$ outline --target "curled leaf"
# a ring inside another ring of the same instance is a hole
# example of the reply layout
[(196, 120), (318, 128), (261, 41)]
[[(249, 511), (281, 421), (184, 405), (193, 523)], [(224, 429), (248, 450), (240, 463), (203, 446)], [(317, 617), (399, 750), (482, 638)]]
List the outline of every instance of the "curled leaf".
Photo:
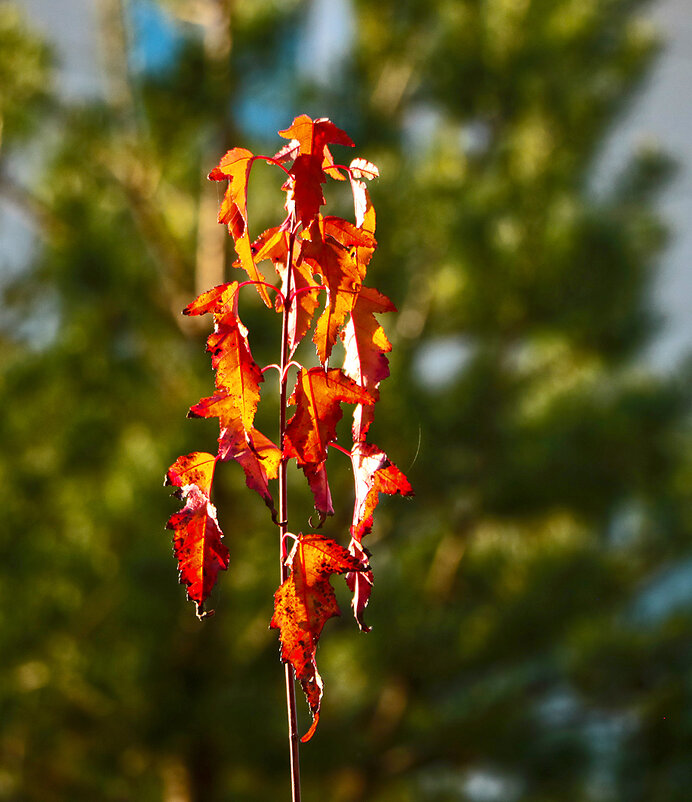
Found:
[[(362, 545), (362, 538), (371, 531), (373, 523), (373, 513), (379, 501), (379, 494), (411, 496), (413, 491), (406, 477), (387, 457), (376, 445), (360, 441), (354, 444), (351, 456), (355, 486), (355, 499), (349, 551), (357, 557), (363, 559), (367, 554)], [(370, 631), (363, 621), (363, 613), (368, 603), (373, 584), (372, 571), (361, 574), (348, 573), (347, 583), (353, 594), (352, 606), (356, 620), (361, 630)]]

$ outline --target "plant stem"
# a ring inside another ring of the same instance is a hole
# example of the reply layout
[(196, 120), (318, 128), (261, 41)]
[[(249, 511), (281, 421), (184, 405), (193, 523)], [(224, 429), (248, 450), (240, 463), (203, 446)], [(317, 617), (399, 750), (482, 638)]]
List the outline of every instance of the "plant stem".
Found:
[[(279, 443), (283, 454), (286, 428), (286, 417), (287, 395), (288, 333), (292, 276), (292, 266), (295, 237), (295, 230), (292, 226), (289, 238), (286, 271), (285, 293), (283, 303), (280, 370), (279, 435)], [(286, 699), (292, 788), (292, 802), (301, 802), (299, 753), (299, 738), (297, 728), (296, 702), (294, 672), (290, 662), (285, 662)], [(289, 570), (286, 564), (287, 551), (286, 544), (286, 536), (288, 529), (287, 458), (282, 456), (279, 469), (279, 497), (280, 575), (282, 584), (289, 577)]]

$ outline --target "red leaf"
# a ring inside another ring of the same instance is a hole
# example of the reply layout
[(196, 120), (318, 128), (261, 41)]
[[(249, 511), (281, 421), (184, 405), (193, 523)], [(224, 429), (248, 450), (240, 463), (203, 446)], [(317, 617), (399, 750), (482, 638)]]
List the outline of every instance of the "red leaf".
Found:
[(301, 740), (305, 742), (311, 738), (317, 726), (323, 689), (323, 682), (315, 663), (316, 647), (324, 625), (329, 618), (340, 614), (335, 595), (330, 582), (331, 575), (367, 570), (367, 562), (355, 557), (333, 540), (317, 534), (300, 534), (287, 561), (292, 572), (276, 592), (274, 611), (270, 626), (280, 631), (281, 659), (291, 664), (304, 691), (313, 717), (313, 724)]
[(227, 454), (224, 458), (230, 457), (240, 464), (245, 473), (247, 486), (259, 493), (272, 513), (276, 522), (276, 513), (273, 500), (268, 488), (268, 479), (277, 479), (281, 455), (281, 450), (268, 438), (257, 429), (253, 429), (248, 434), (246, 444), (239, 444), (235, 450), (229, 448)]
[(315, 464), (306, 464), (301, 467), (305, 475), (314, 498), (315, 509), (320, 513), (320, 523), (316, 526), (321, 526), (327, 516), (335, 515), (326, 470), (326, 461)]
[[(316, 310), (319, 305), (318, 297), (323, 288), (316, 283), (309, 265), (303, 261), (300, 249), (302, 243), (296, 242), (292, 272), (292, 280), (290, 293), (293, 297), (290, 304), (288, 316), (288, 335), (289, 353), (291, 357), (304, 336), (309, 329)], [(276, 270), (282, 281), (281, 291), (284, 295), (288, 294), (286, 263), (286, 259), (281, 263), (275, 262)]]
[(222, 462), (232, 459), (238, 462), (244, 470), (248, 487), (258, 492), (272, 513), (273, 518), (277, 515), (268, 484), (268, 480), (277, 478), (281, 453), (280, 449), (256, 428), (245, 429), (237, 413), (234, 400), (226, 396), (214, 396), (203, 399), (190, 409), (189, 417), (219, 418), (220, 428), (218, 457)]
[(342, 179), (338, 170), (332, 166), (334, 162), (327, 145), (332, 143), (350, 146), (354, 144), (347, 134), (325, 117), (313, 121), (308, 115), (299, 115), (289, 128), (279, 132), (281, 136), (291, 140), (289, 146), (282, 149), (276, 156), (277, 160), (284, 161), (294, 156), (295, 160), (290, 171), (290, 177), (283, 187), (287, 192), (286, 208), (289, 213), (294, 212), (299, 222), (305, 227), (314, 219), (325, 202), (321, 186), (326, 180), (326, 170), (335, 178)]
[(343, 414), (339, 402), (370, 404), (375, 402), (365, 389), (360, 387), (338, 369), (324, 370), (317, 367), (307, 370), (303, 369), (299, 372), (294, 390), (288, 402), (296, 405), (296, 411), (287, 425), (285, 439), (284, 454), (289, 457), (296, 457), (298, 465), (318, 464), (326, 460), (328, 444), (336, 439), (336, 427)]
[[(245, 270), (252, 281), (263, 281), (263, 277), (258, 271), (252, 255), (247, 213), (247, 188), (250, 171), (254, 158), (251, 152), (243, 148), (233, 148), (224, 155), (217, 166), (209, 173), (209, 179), (217, 181), (229, 181), (219, 212), (218, 221), (227, 224), (229, 233), (233, 236), (241, 267)], [(265, 304), (271, 308), (271, 303), (265, 287), (261, 284), (255, 284), (257, 289)]]
[[(348, 249), (357, 248), (364, 253), (367, 251), (370, 257), (376, 248), (376, 241), (372, 233), (356, 226), (341, 218), (330, 216), (325, 216), (322, 221), (325, 235), (330, 236), (342, 245)], [(362, 277), (364, 278), (365, 271), (369, 258), (367, 262), (358, 261), (359, 270), (362, 270)]]
[(209, 336), (207, 350), (211, 352), (213, 366), (216, 371), (217, 394), (202, 399), (189, 410), (188, 417), (219, 418), (220, 428), (218, 458), (223, 461), (234, 459), (244, 470), (248, 487), (258, 492), (276, 518), (274, 502), (268, 487), (268, 480), (276, 478), (281, 451), (253, 425), (260, 394), (259, 384), (263, 381), (263, 375), (251, 355), (246, 328), (237, 317), (237, 282), (212, 289), (203, 294), (186, 308), (187, 314), (199, 314), (213, 310), (215, 319), (215, 331)]
[(209, 499), (216, 458), (209, 453), (195, 452), (179, 458), (167, 472), (165, 484), (180, 488), (174, 493), (186, 503), (183, 509), (170, 517), (166, 527), (174, 531), (174, 552), (178, 562), (180, 582), (187, 586), (187, 597), (196, 603), (198, 618), (213, 614), (213, 611), (203, 612), (203, 604), (210, 594), (217, 579), (219, 570), (226, 570), (229, 563), (229, 553), (222, 541), (223, 535), (218, 525), (215, 508)]
[[(372, 569), (367, 571), (349, 572), (346, 576), (347, 585), (353, 594), (351, 606), (357, 623), (361, 631), (370, 633), (371, 627), (365, 624), (363, 616), (371, 595), (374, 579)], [(356, 558), (363, 561), (367, 561), (369, 554), (363, 547), (360, 541), (352, 537), (348, 551)]]
[(285, 230), (280, 227), (273, 227), (266, 230), (252, 243), (251, 248), (256, 264), (265, 259), (270, 259), (275, 265), (286, 262), (287, 254), (287, 234)]
[(285, 206), (288, 212), (295, 211), (297, 220), (307, 227), (319, 212), (320, 208), (325, 202), (321, 184), (326, 182), (326, 175), (322, 168), (322, 159), (301, 153), (296, 159), (290, 171), (290, 177), (281, 188), (288, 192)]
[(371, 531), (373, 513), (379, 501), (379, 493), (408, 496), (413, 495), (413, 490), (405, 475), (387, 458), (386, 454), (373, 444), (360, 441), (354, 444), (351, 454), (355, 485), (355, 497), (352, 536), (358, 540)]
[[(406, 477), (387, 457), (376, 445), (363, 442), (356, 442), (351, 453), (355, 485), (355, 496), (353, 520), (349, 550), (355, 556), (361, 560), (367, 554), (362, 546), (362, 538), (371, 531), (373, 523), (373, 513), (379, 501), (379, 493), (396, 494), (407, 496), (413, 495), (413, 491)], [(353, 594), (352, 606), (357, 623), (362, 631), (369, 631), (363, 620), (364, 610), (368, 603), (374, 581), (372, 571), (360, 574), (352, 573), (347, 574), (347, 583)]]

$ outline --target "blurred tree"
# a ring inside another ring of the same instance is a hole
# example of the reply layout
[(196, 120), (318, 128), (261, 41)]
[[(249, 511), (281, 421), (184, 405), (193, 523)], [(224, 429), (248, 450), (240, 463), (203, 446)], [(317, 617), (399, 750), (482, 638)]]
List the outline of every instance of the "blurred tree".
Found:
[[(636, 360), (653, 331), (647, 293), (665, 234), (650, 205), (668, 170), (664, 161), (646, 153), (600, 198), (588, 184), (599, 143), (648, 65), (656, 45), (633, 0), (599, 3), (568, 0), (356, 2), (352, 61), (335, 87), (298, 85), (291, 61), (305, 6), (297, 0), (145, 4), (178, 20), (176, 44), (163, 68), (144, 71), (133, 58), (139, 34), (126, 5), (103, 2), (110, 85), (103, 102), (70, 109), (47, 103), (49, 56), (6, 4), (0, 7), (0, 110), (4, 161), (38, 128), (41, 159), (30, 183), (21, 186), (4, 171), (0, 189), (32, 215), (43, 244), (32, 264), (5, 292), (0, 473), (5, 494), (0, 596), (7, 612), (0, 625), (5, 680), (0, 687), (0, 799), (169, 802), (280, 799), (287, 789), (281, 678), (274, 634), (267, 630), (276, 578), (274, 532), (261, 501), (249, 498), (239, 471), (228, 470), (217, 500), (233, 561), (217, 592), (218, 617), (199, 624), (173, 575), (169, 536), (161, 527), (174, 507), (159, 484), (174, 456), (214, 440), (213, 425), (183, 420), (187, 408), (210, 389), (202, 333), (178, 314), (197, 289), (228, 276), (228, 237), (213, 223), (217, 195), (202, 180), (220, 153), (234, 143), (271, 150), (274, 139), (254, 144), (247, 126), (266, 98), (290, 120), (294, 113), (328, 114), (355, 135), (359, 153), (379, 164), (383, 178), (374, 189), (380, 246), (369, 281), (397, 301), (401, 314), (388, 325), (397, 343), (373, 434), (415, 483), (416, 502), (384, 506), (371, 543), (377, 584), (369, 612), (373, 636), (360, 636), (345, 613), (321, 646), (320, 661), (329, 689), (319, 736), (301, 751), (307, 802), (584, 801), (678, 802), (688, 797), (692, 675), (688, 614), (666, 615), (666, 570), (690, 554), (689, 396), (680, 382), (654, 376)], [(277, 217), (277, 177), (257, 167), (254, 216), (258, 232)], [(252, 293), (242, 299), (259, 358), (273, 361), (274, 334)], [(334, 477), (334, 495), (351, 493), (346, 468)], [(339, 514), (325, 532), (336, 537), (349, 523)]]

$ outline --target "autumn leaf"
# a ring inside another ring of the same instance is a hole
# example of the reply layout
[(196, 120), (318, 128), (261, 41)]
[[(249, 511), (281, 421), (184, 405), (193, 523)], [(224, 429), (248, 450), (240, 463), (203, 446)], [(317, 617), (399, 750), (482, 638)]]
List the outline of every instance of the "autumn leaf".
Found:
[(413, 490), (405, 475), (389, 460), (385, 453), (374, 444), (363, 442), (355, 442), (351, 454), (355, 486), (355, 497), (353, 521), (353, 536), (359, 539), (371, 531), (373, 513), (378, 503), (380, 493), (391, 495), (413, 496)]
[(325, 202), (321, 185), (327, 181), (327, 171), (334, 177), (341, 178), (337, 169), (333, 167), (334, 162), (328, 144), (340, 144), (350, 146), (354, 144), (347, 134), (325, 117), (313, 121), (308, 115), (301, 115), (295, 119), (289, 128), (278, 133), (283, 137), (291, 140), (290, 147), (282, 149), (276, 156), (282, 160), (294, 155), (294, 161), (289, 173), (289, 178), (282, 187), (287, 193), (286, 208), (289, 214), (294, 213), (296, 218), (305, 227), (309, 226)]
[(222, 461), (235, 460), (243, 467), (248, 487), (258, 492), (275, 518), (276, 512), (272, 496), (268, 486), (268, 480), (276, 478), (281, 454), (280, 449), (258, 430), (251, 426), (246, 429), (238, 414), (235, 399), (226, 395), (218, 395), (202, 399), (189, 410), (188, 417), (211, 418), (218, 418), (220, 427), (218, 457)]
[(281, 227), (273, 227), (264, 231), (251, 245), (251, 250), (256, 263), (269, 259), (276, 265), (280, 263), (285, 263), (287, 258), (287, 232)]
[[(319, 305), (319, 295), (324, 289), (316, 283), (309, 264), (302, 259), (301, 248), (302, 243), (297, 241), (295, 257), (292, 266), (290, 292), (291, 297), (288, 314), (288, 335), (289, 355), (292, 356), (310, 327), (315, 313)], [(282, 293), (289, 294), (286, 261), (282, 263), (275, 263), (276, 270), (282, 281)]]
[(319, 523), (314, 524), (317, 528), (321, 527), (327, 516), (333, 515), (334, 511), (330, 488), (328, 482), (326, 467), (326, 460), (316, 464), (307, 463), (301, 466), (307, 480), (309, 486), (314, 498), (314, 505), (320, 516)]
[(293, 122), (289, 128), (279, 131), (279, 135), (285, 139), (296, 140), (300, 154), (323, 157), (325, 147), (329, 144), (339, 144), (353, 147), (354, 144), (350, 137), (327, 118), (319, 118), (313, 121), (308, 115), (303, 114), (295, 118)]
[[(366, 553), (362, 545), (362, 538), (371, 531), (373, 523), (373, 513), (379, 501), (379, 494), (413, 496), (413, 491), (406, 477), (387, 457), (376, 445), (364, 442), (355, 442), (351, 454), (355, 486), (355, 494), (354, 509), (349, 550), (355, 557), (362, 559)], [(373, 576), (371, 570), (362, 574), (350, 573), (347, 577), (347, 584), (354, 594), (352, 604), (356, 620), (362, 631), (369, 631), (363, 620), (363, 613), (368, 603), (373, 584)]]
[(240, 320), (237, 313), (238, 293), (238, 282), (232, 282), (214, 288), (202, 294), (184, 309), (184, 314), (195, 315), (214, 312), (215, 331), (207, 339), (207, 351), (211, 353), (212, 366), (216, 372), (215, 383), (218, 393), (211, 398), (203, 399), (189, 411), (192, 417), (220, 417), (215, 412), (209, 412), (210, 408), (220, 409), (219, 405), (223, 405), (224, 415), (227, 420), (234, 415), (238, 418), (238, 424), (246, 432), (252, 428), (260, 395), (259, 385), (263, 380), (262, 372), (254, 361), (250, 349), (247, 329)]
[(247, 330), (233, 312), (230, 311), (217, 320), (216, 330), (207, 339), (207, 349), (211, 355), (213, 368), (216, 372), (215, 384), (217, 388), (235, 407), (237, 413), (245, 429), (249, 430), (252, 426), (260, 396), (259, 384), (264, 380), (262, 373), (252, 356), (247, 336)]
[(363, 286), (348, 321), (341, 335), (345, 349), (343, 368), (345, 374), (361, 385), (373, 391), (381, 381), (389, 375), (388, 361), (385, 354), (391, 351), (391, 345), (382, 327), (373, 315), (397, 310), (389, 298), (373, 288)]
[(180, 583), (186, 585), (188, 598), (196, 603), (198, 618), (214, 614), (212, 610), (204, 612), (204, 603), (210, 594), (217, 579), (219, 570), (226, 570), (229, 563), (229, 553), (222, 541), (223, 535), (218, 525), (215, 508), (209, 499), (216, 459), (213, 455), (202, 452), (195, 452), (179, 458), (168, 470), (165, 484), (176, 487), (175, 495), (185, 502), (183, 509), (170, 517), (166, 527), (174, 531), (174, 552), (178, 562)]
[(312, 726), (301, 739), (304, 743), (311, 738), (317, 726), (323, 689), (323, 682), (315, 663), (316, 647), (324, 625), (329, 618), (341, 614), (329, 578), (334, 574), (368, 570), (367, 562), (355, 557), (333, 540), (317, 534), (300, 534), (287, 561), (292, 572), (275, 593), (274, 613), (269, 626), (279, 630), (282, 661), (290, 663), (305, 693), (313, 718)]
[(353, 404), (371, 404), (375, 402), (365, 389), (360, 387), (337, 368), (326, 371), (319, 367), (308, 369), (300, 369), (293, 392), (288, 403), (296, 405), (296, 411), (287, 424), (284, 448), (284, 454), (289, 457), (296, 457), (298, 464), (318, 464), (326, 460), (328, 444), (336, 439), (336, 426), (342, 417), (341, 402)]
[(337, 217), (325, 216), (322, 220), (324, 235), (332, 238), (348, 249), (360, 275), (361, 281), (365, 279), (368, 264), (377, 246), (373, 232), (355, 226), (347, 221)]
[(279, 448), (253, 426), (260, 395), (260, 384), (263, 380), (262, 372), (252, 358), (246, 328), (237, 317), (237, 281), (203, 293), (184, 310), (186, 314), (214, 313), (215, 331), (209, 336), (207, 349), (212, 354), (212, 365), (216, 371), (217, 394), (203, 399), (189, 409), (188, 417), (218, 418), (220, 427), (218, 457), (220, 461), (236, 460), (244, 470), (248, 487), (259, 493), (275, 519), (276, 511), (268, 485), (268, 480), (276, 478), (281, 454)]
[[(348, 322), (341, 333), (345, 348), (345, 353), (343, 367), (344, 373), (354, 379), (358, 384), (367, 388), (376, 401), (379, 397), (378, 388), (380, 381), (389, 375), (389, 367), (386, 355), (391, 349), (391, 345), (382, 327), (373, 315), (396, 310), (388, 298), (373, 288), (363, 286)], [(374, 417), (374, 407), (359, 405), (354, 412), (352, 431), (354, 441), (364, 440)]]
[[(325, 366), (330, 355), (340, 327), (355, 304), (362, 282), (361, 274), (349, 248), (325, 232), (316, 219), (311, 225), (302, 244), (303, 257), (310, 265), (313, 271), (321, 277), (327, 289), (327, 304), (317, 323), (313, 340), (316, 346), (319, 359)], [(346, 229), (340, 229), (340, 233), (344, 233)]]
[[(218, 221), (227, 225), (228, 229), (234, 240), (241, 267), (245, 270), (252, 281), (259, 282), (263, 281), (263, 277), (258, 271), (252, 254), (247, 212), (247, 189), (250, 171), (254, 160), (254, 154), (243, 148), (233, 148), (224, 155), (217, 166), (209, 174), (209, 180), (220, 181), (229, 180), (219, 211)], [(271, 303), (265, 287), (261, 284), (255, 284), (256, 288), (265, 304), (271, 308)]]
[(182, 310), (184, 315), (193, 316), (211, 313), (215, 314), (215, 319), (222, 316), (227, 309), (232, 309), (237, 315), (238, 292), (239, 286), (238, 282), (233, 281), (216, 286), (202, 293)]
[(281, 459), (281, 450), (266, 436), (257, 429), (253, 429), (247, 434), (245, 444), (238, 442), (235, 449), (230, 447), (225, 458), (231, 458), (240, 464), (245, 473), (247, 486), (259, 493), (270, 510), (275, 523), (277, 515), (272, 497), (268, 487), (268, 480), (277, 478), (279, 466)]
[(297, 219), (305, 227), (309, 226), (312, 220), (316, 217), (325, 201), (321, 185), (326, 182), (327, 176), (322, 168), (321, 159), (309, 155), (299, 154), (290, 170), (290, 177), (284, 184), (282, 188), (287, 192), (286, 208), (289, 213), (294, 212)]
[[(374, 582), (373, 570), (369, 569), (364, 571), (346, 573), (346, 583), (353, 595), (351, 604), (355, 619), (360, 630), (367, 633), (371, 631), (371, 627), (365, 624), (364, 613), (370, 599)], [(359, 540), (352, 537), (348, 550), (357, 560), (367, 561), (370, 555)]]

